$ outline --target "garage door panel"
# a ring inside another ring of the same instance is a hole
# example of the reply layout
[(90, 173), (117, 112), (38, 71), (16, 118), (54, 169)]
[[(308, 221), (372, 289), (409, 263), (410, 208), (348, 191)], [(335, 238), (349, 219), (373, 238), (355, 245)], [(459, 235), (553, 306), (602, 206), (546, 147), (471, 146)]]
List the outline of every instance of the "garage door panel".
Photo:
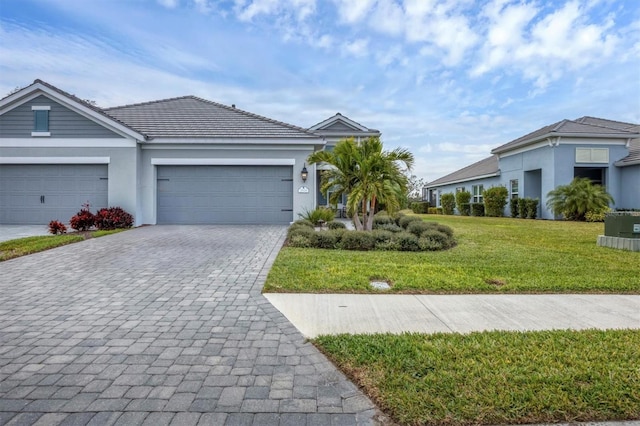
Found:
[(158, 223), (192, 224), (203, 223), (222, 224), (289, 223), (292, 219), (293, 188), (292, 179), (292, 167), (288, 166), (158, 166), (157, 172), (158, 182), (157, 204), (158, 208)]
[(46, 224), (52, 220), (58, 220), (66, 222), (80, 209), (83, 203), (89, 202), (93, 211), (107, 206), (108, 194), (107, 165), (50, 165), (0, 165), (0, 223), (7, 224)]

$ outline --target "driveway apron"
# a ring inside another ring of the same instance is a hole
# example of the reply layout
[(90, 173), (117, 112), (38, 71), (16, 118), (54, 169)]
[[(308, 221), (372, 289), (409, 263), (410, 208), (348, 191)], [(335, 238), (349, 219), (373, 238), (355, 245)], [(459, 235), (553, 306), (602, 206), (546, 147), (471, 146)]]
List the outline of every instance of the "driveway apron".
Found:
[(291, 425), (376, 424), (379, 414), (372, 403), (321, 354), (260, 294), (267, 274), (284, 239), (284, 226), (148, 226), (0, 263), (0, 424), (154, 424), (228, 424)]

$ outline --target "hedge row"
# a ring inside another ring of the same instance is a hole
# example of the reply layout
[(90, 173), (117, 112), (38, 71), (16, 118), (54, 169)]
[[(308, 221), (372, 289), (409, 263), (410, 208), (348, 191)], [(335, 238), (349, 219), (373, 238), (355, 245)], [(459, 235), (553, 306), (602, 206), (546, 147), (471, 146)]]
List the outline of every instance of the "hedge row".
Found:
[(293, 247), (352, 250), (423, 251), (433, 251), (449, 249), (456, 244), (453, 234), (453, 230), (447, 226), (432, 222), (425, 222), (414, 216), (404, 216), (390, 217), (385, 214), (377, 214), (374, 218), (374, 231), (353, 231), (331, 226), (333, 222), (329, 222), (329, 230), (321, 230), (317, 231), (305, 221), (298, 221), (291, 225), (288, 231), (288, 245)]

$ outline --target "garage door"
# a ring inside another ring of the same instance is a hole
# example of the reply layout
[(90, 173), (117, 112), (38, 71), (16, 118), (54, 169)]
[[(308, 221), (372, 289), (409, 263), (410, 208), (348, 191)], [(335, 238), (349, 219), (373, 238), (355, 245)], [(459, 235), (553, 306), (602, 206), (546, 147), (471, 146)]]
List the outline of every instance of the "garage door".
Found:
[(293, 179), (291, 166), (157, 166), (157, 181), (158, 194), (157, 223), (162, 224), (286, 224), (292, 221), (293, 211)]
[(83, 203), (90, 203), (92, 212), (102, 207), (107, 207), (108, 197), (108, 165), (9, 165), (1, 164), (0, 169), (0, 224), (47, 224), (52, 220), (59, 220), (67, 224), (71, 217), (79, 211)]

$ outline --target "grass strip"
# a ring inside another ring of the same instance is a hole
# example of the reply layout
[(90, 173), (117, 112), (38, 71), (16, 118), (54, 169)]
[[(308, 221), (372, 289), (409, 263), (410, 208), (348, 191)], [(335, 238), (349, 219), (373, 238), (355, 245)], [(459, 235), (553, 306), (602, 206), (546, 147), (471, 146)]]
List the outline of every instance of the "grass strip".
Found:
[(401, 425), (438, 425), (505, 424), (622, 420), (640, 419), (640, 330), (612, 330), (560, 331), (534, 332), (486, 332), (466, 334), (389, 334), (320, 336), (312, 342), (361, 387), (385, 412)]
[(264, 292), (357, 293), (378, 293), (369, 286), (370, 279), (386, 280), (392, 283), (391, 293), (457, 294), (470, 293), (640, 293), (640, 253), (610, 249), (596, 246), (597, 235), (603, 234), (603, 224), (574, 222), (433, 215), (421, 215), (424, 220), (437, 222), (451, 226), (459, 245), (449, 250), (438, 252), (412, 252), (376, 251), (364, 252), (283, 247), (269, 273)]
[(6, 260), (30, 254), (69, 244), (85, 240), (83, 235), (49, 235), (47, 236), (35, 236), (0, 242), (0, 261)]

